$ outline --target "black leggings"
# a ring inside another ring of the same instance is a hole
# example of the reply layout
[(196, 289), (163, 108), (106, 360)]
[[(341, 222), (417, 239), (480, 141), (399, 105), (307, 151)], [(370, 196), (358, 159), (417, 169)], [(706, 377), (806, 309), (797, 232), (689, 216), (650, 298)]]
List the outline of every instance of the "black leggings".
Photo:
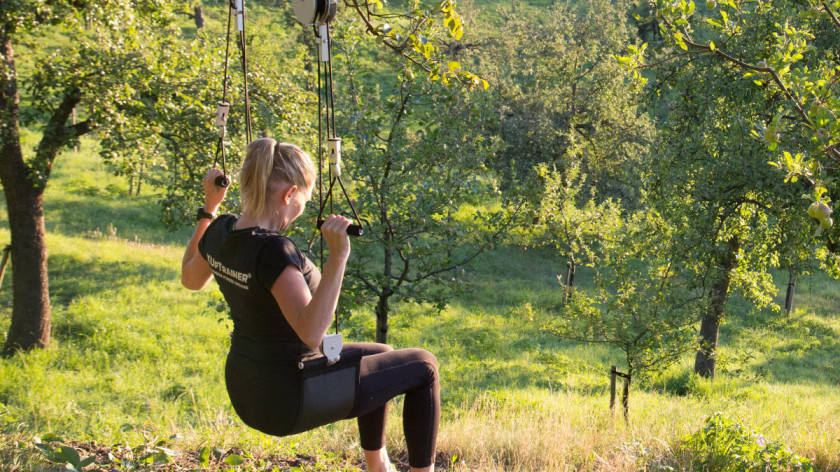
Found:
[(406, 440), (410, 466), (417, 468), (427, 467), (433, 464), (440, 414), (439, 382), (437, 360), (430, 352), (415, 348), (396, 350), (384, 344), (366, 343), (348, 343), (343, 346), (343, 351), (362, 350), (356, 406), (347, 418), (357, 417), (361, 447), (370, 452), (384, 447), (388, 400), (404, 393), (403, 428)]
[[(401, 394), (405, 394), (403, 424), (411, 467), (423, 468), (433, 464), (440, 413), (439, 388), (437, 361), (430, 352), (420, 349), (408, 349), (396, 350), (384, 344), (364, 343), (348, 343), (343, 346), (342, 361), (359, 358), (359, 376), (353, 409), (344, 418), (336, 417), (325, 421), (335, 421), (341, 419), (358, 418), (361, 447), (369, 451), (380, 450), (384, 445), (388, 401)], [(282, 345), (256, 343), (240, 336), (234, 336), (225, 367), (226, 385), (231, 402), (240, 418), (248, 425), (267, 434), (282, 436), (293, 434), (297, 427), (297, 413), (303, 405), (301, 375), (296, 362), (283, 361), (283, 352), (291, 349)]]

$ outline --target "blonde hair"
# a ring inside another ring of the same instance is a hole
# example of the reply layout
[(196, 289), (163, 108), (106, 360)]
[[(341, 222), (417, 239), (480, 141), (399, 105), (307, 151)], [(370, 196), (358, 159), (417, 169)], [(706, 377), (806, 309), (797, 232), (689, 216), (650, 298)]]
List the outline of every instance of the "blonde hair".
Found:
[(265, 216), (271, 209), (268, 204), (269, 197), (278, 184), (283, 182), (295, 185), (302, 191), (308, 191), (313, 187), (316, 179), (316, 169), (309, 155), (297, 146), (287, 143), (279, 143), (271, 138), (262, 138), (252, 142), (248, 145), (245, 159), (240, 171), (240, 182), (242, 202), (242, 212), (251, 214), (257, 217)]

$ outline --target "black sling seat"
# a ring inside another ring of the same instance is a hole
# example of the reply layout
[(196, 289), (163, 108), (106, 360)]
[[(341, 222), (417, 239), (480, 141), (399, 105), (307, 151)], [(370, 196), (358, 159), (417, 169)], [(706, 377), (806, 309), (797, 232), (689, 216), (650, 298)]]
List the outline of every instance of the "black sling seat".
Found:
[(359, 373), (362, 351), (350, 349), (343, 352), (339, 361), (331, 365), (325, 356), (321, 356), (308, 360), (300, 362), (299, 367), (301, 378), (301, 404), (296, 423), (289, 434), (296, 434), (302, 432), (340, 420), (346, 419), (353, 409), (356, 403)]

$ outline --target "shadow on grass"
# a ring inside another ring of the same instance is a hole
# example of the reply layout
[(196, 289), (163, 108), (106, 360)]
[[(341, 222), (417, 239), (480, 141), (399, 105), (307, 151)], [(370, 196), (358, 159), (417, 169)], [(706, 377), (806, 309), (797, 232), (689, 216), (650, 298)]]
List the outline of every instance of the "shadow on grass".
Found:
[(769, 373), (774, 381), (784, 383), (827, 385), (835, 386), (840, 384), (840, 372), (836, 362), (840, 355), (840, 328), (831, 325), (827, 320), (820, 318), (791, 317), (777, 322), (773, 329), (787, 342), (768, 352), (763, 352), (762, 360), (754, 366), (755, 371)]
[(54, 303), (61, 305), (66, 305), (79, 296), (90, 295), (131, 286), (141, 285), (156, 280), (172, 280), (178, 278), (179, 274), (176, 268), (167, 268), (140, 263), (133, 261), (117, 261), (107, 262), (99, 260), (87, 261), (68, 255), (60, 254), (49, 257), (51, 297)]
[(191, 229), (187, 228), (174, 232), (168, 231), (159, 220), (160, 210), (155, 196), (130, 197), (114, 196), (110, 198), (77, 196), (59, 201), (45, 201), (44, 208), (47, 231), (68, 236), (79, 236), (98, 233), (127, 240), (135, 240), (147, 243), (168, 244), (184, 244), (189, 238)]

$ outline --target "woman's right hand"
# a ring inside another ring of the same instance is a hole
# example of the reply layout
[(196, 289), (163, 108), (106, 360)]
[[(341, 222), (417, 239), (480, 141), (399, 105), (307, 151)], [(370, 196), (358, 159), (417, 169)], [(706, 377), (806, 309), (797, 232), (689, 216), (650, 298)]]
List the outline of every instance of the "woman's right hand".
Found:
[(352, 222), (350, 219), (339, 215), (330, 215), (325, 220), (320, 229), (324, 237), (330, 252), (331, 256), (341, 257), (345, 260), (349, 257), (350, 251), (350, 240), (346, 230)]
[(218, 187), (215, 182), (217, 177), (223, 176), (229, 179), (231, 177), (225, 176), (221, 169), (216, 168), (212, 168), (207, 171), (203, 180), (203, 184), (205, 197), (204, 211), (215, 214), (218, 207), (224, 200), (228, 187)]

